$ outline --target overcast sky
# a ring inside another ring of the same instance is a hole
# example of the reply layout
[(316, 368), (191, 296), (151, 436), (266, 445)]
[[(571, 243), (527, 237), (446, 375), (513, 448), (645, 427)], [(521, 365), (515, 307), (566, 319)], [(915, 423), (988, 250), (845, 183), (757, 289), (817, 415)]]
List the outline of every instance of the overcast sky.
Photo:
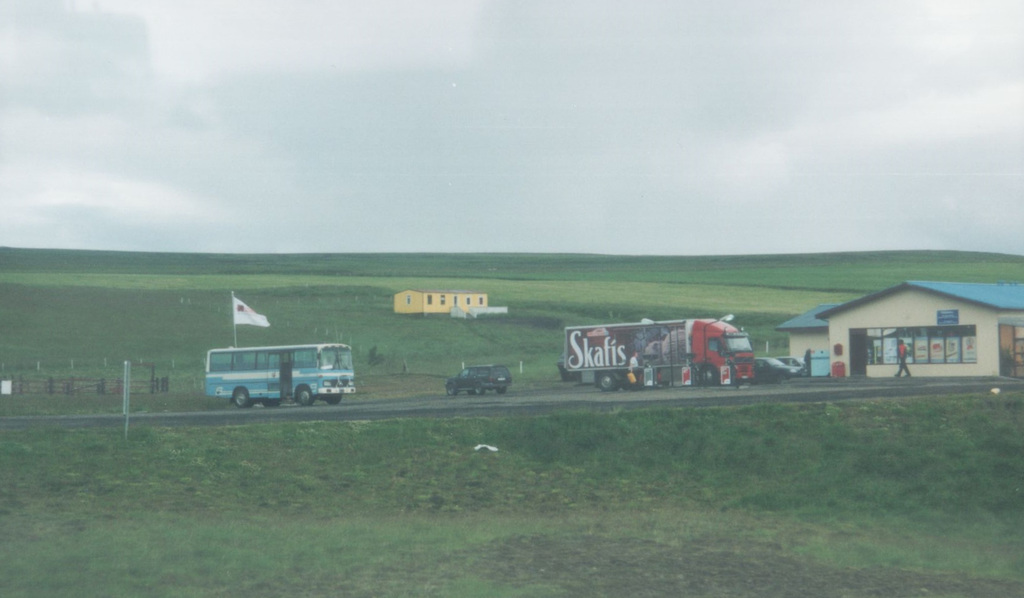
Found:
[(214, 252), (551, 252), (688, 255), (903, 249), (958, 249), (1024, 254), (1024, 2), (1013, 0), (686, 1), (536, 0), (0, 0), (0, 246)]

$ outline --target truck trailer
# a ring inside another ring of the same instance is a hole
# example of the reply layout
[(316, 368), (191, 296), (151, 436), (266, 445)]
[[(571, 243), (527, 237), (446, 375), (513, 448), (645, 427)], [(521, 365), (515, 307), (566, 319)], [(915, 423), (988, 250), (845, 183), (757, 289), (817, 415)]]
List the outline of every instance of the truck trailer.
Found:
[(591, 375), (596, 386), (603, 391), (659, 386), (692, 385), (736, 385), (753, 382), (754, 373), (754, 357), (749, 335), (729, 324), (731, 315), (718, 319), (690, 319), (663, 321), (644, 320), (640, 322), (566, 327), (564, 343), (564, 369), (570, 373), (580, 373), (582, 379), (589, 380)]

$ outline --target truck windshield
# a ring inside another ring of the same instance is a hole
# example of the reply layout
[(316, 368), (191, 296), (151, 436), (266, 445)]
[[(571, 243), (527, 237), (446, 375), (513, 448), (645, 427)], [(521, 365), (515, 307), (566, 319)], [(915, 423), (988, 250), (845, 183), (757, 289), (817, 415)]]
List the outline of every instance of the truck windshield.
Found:
[(327, 347), (322, 350), (320, 354), (320, 369), (353, 369), (351, 350), (343, 347)]
[(753, 350), (748, 336), (725, 336), (724, 339), (726, 349), (728, 353), (752, 352)]

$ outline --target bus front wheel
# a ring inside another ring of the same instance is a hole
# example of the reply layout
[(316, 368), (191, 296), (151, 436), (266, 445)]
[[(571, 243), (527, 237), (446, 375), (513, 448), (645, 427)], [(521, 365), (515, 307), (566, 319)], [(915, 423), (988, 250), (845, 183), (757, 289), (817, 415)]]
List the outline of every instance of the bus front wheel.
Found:
[(315, 398), (308, 387), (304, 387), (297, 388), (295, 398), (296, 402), (303, 406), (309, 406), (313, 405)]
[(234, 389), (231, 400), (234, 405), (239, 408), (247, 408), (252, 407), (253, 403), (247, 390), (243, 387)]

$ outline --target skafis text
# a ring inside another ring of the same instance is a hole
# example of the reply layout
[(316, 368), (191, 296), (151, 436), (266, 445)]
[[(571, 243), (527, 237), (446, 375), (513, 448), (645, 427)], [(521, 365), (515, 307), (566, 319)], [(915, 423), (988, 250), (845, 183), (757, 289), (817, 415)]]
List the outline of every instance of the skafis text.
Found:
[(569, 355), (567, 355), (567, 368), (574, 369), (600, 367), (612, 367), (625, 366), (627, 362), (627, 356), (626, 347), (619, 345), (613, 337), (605, 336), (601, 345), (591, 346), (590, 341), (581, 331), (573, 331), (569, 337)]

